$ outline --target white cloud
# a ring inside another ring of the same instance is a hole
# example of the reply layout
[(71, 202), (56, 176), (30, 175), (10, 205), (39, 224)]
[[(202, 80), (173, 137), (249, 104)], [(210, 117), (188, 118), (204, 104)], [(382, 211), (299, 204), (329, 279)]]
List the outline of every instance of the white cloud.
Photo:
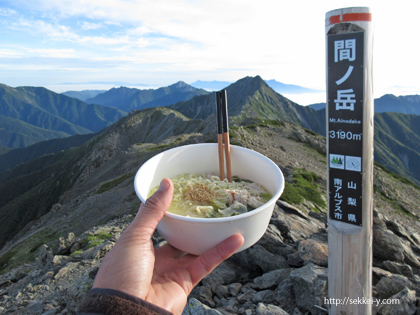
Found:
[(17, 57), (22, 56), (22, 53), (14, 49), (0, 49), (0, 57), (3, 58)]
[(77, 56), (77, 55), (73, 49), (29, 49), (29, 53), (38, 55), (41, 57), (61, 58), (73, 58)]
[(14, 16), (16, 13), (16, 11), (9, 8), (0, 8), (0, 16), (9, 17)]
[(95, 30), (100, 29), (104, 27), (102, 24), (98, 23), (92, 23), (84, 21), (82, 22), (81, 23), (81, 28), (84, 30)]

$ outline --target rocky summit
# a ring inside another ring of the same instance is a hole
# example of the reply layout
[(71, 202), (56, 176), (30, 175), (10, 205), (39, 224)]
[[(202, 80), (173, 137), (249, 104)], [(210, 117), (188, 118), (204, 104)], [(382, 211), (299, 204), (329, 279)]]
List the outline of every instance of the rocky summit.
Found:
[[(77, 162), (68, 157), (63, 160), (72, 162), (72, 187), (62, 191), (58, 202), (45, 214), (31, 221), (1, 249), (0, 302), (0, 314), (75, 314), (78, 303), (90, 288), (103, 258), (113, 246), (133, 218), (140, 204), (133, 188), (133, 180), (136, 170), (150, 157), (171, 147), (193, 143), (217, 142), (213, 123), (208, 121), (192, 120), (170, 109), (156, 108), (131, 114), (86, 143), (77, 150)], [(240, 124), (231, 126), (231, 143), (259, 151), (278, 164), (286, 177), (286, 188), (281, 198), (277, 202), (267, 231), (255, 245), (225, 261), (195, 287), (184, 310), (183, 315), (216, 314), (327, 314), (329, 308), (328, 293), (328, 264), (326, 182), (325, 138), (294, 123), (276, 120), (248, 119)], [(376, 164), (374, 177), (375, 193), (373, 237), (373, 298), (385, 303), (372, 306), (374, 314), (420, 314), (420, 234), (419, 188)], [(156, 231), (153, 241), (157, 246), (164, 241)], [(54, 175), (55, 182), (60, 181), (59, 172)]]

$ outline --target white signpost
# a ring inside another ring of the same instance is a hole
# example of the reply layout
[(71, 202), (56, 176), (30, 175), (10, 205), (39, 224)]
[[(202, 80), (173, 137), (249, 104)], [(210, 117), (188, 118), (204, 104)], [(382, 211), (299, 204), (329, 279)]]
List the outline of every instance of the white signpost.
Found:
[(327, 181), (329, 214), (328, 231), (329, 256), (328, 261), (328, 301), (330, 314), (372, 314), (372, 228), (373, 196), (373, 137), (374, 113), (372, 85), (372, 51), (373, 35), (372, 16), (369, 8), (361, 7), (334, 10), (326, 13), (327, 110)]

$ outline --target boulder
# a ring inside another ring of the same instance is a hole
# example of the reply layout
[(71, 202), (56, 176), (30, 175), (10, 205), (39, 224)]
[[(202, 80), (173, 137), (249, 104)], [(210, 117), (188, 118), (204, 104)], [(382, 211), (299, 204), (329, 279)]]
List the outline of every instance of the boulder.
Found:
[(307, 239), (299, 242), (298, 250), (299, 256), (303, 259), (305, 264), (312, 262), (320, 266), (327, 267), (328, 265), (328, 244), (325, 244), (312, 239)]
[[(215, 301), (213, 299), (213, 292), (210, 286), (211, 285), (205, 284), (207, 285), (197, 286), (195, 287), (190, 294), (189, 299), (193, 298), (198, 300), (206, 305), (210, 307), (215, 307), (216, 305)], [(215, 290), (217, 291), (217, 289), (221, 286), (217, 286)]]
[(260, 267), (264, 273), (275, 270), (285, 268), (289, 268), (287, 261), (283, 256), (277, 255), (269, 251), (259, 244), (257, 243), (248, 249), (235, 255), (235, 260), (245, 267), (251, 268)]
[(72, 247), (75, 242), (76, 239), (74, 233), (67, 233), (69, 234), (65, 237), (60, 237), (57, 242), (57, 243), (53, 249), (53, 251), (54, 255), (69, 255)]
[(381, 267), (386, 270), (390, 271), (391, 273), (398, 274), (402, 275), (408, 278), (413, 278), (413, 272), (412, 267), (408, 265), (403, 263), (393, 262), (388, 260), (383, 262), (382, 261)]
[(328, 292), (327, 279), (328, 281), (328, 271), (326, 268), (310, 263), (301, 268), (293, 270), (290, 275), (290, 278), (293, 282), (293, 288), (297, 306), (311, 312), (311, 314), (322, 314), (320, 310), (313, 305), (322, 306), (324, 302), (324, 298), (327, 296)]
[(392, 273), (386, 270), (384, 270), (378, 267), (372, 267), (372, 283), (374, 286), (384, 277), (389, 277), (393, 274)]
[(208, 285), (214, 293), (217, 286), (224, 284), (230, 284), (235, 282), (238, 275), (235, 266), (228, 261), (224, 261), (217, 267), (207, 276), (203, 280), (203, 285)]
[(212, 309), (207, 306), (202, 304), (201, 302), (194, 298), (191, 298), (186, 305), (182, 313), (182, 315), (223, 315), (222, 313), (214, 309)]
[(289, 314), (280, 307), (273, 305), (266, 305), (262, 303), (259, 303), (256, 308), (256, 315), (287, 315)]
[(392, 296), (386, 301), (388, 303), (380, 304), (377, 308), (378, 314), (385, 315), (415, 315), (417, 310), (416, 303), (416, 292), (405, 287), (404, 289)]
[(46, 245), (42, 245), (40, 248), (38, 256), (38, 261), (39, 267), (43, 268), (52, 265), (53, 261), (53, 255), (51, 249)]
[(398, 275), (394, 274), (389, 277), (383, 277), (376, 285), (376, 290), (378, 293), (378, 298), (383, 299), (387, 299), (391, 297), (393, 295), (399, 292), (405, 288), (413, 289), (413, 284), (405, 277), (401, 275)]
[(395, 261), (402, 262), (404, 258), (404, 253), (403, 244), (398, 236), (388, 230), (382, 229), (375, 229), (373, 232), (373, 256), (378, 259), (383, 260), (390, 260)]
[(262, 289), (276, 288), (279, 284), (281, 282), (285, 279), (288, 278), (292, 270), (293, 269), (287, 268), (283, 269), (280, 269), (271, 271), (260, 276), (254, 279), (252, 284), (251, 285), (252, 288), (261, 290)]

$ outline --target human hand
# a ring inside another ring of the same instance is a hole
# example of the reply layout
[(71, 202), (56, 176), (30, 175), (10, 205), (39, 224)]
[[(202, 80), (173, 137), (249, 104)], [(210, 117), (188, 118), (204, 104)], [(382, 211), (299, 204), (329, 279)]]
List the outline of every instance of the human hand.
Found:
[(104, 288), (118, 290), (140, 298), (163, 308), (175, 314), (181, 314), (186, 304), (188, 296), (192, 289), (207, 275), (223, 261), (231, 256), (242, 246), (244, 240), (241, 234), (233, 235), (201, 256), (186, 254), (168, 244), (155, 249), (151, 240), (157, 225), (171, 204), (173, 193), (173, 183), (168, 179), (163, 179), (158, 190), (141, 207), (135, 218), (104, 259), (93, 284), (93, 288)]

